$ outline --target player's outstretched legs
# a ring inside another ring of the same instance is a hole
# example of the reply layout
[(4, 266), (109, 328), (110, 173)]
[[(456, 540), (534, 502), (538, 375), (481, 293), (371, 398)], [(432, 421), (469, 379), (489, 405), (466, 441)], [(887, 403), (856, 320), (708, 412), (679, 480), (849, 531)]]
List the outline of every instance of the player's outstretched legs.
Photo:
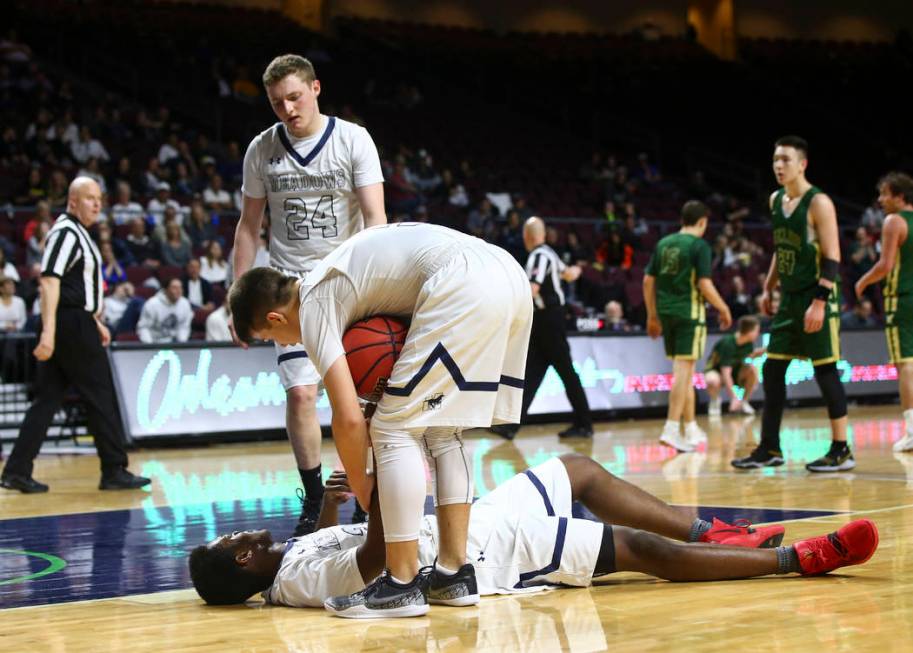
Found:
[(753, 528), (747, 523), (732, 525), (715, 519), (712, 523), (689, 516), (684, 510), (671, 506), (641, 489), (613, 475), (592, 459), (579, 454), (565, 454), (560, 458), (567, 471), (571, 486), (572, 500), (580, 502), (603, 522), (623, 526), (634, 527), (686, 542), (724, 543), (728, 545), (750, 547), (768, 547), (780, 545), (785, 529), (780, 525)]

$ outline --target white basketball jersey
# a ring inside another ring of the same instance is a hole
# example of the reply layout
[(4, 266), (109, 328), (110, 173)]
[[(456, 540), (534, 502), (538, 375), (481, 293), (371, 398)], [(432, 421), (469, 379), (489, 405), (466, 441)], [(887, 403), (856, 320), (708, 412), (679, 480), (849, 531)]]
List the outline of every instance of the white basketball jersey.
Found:
[(366, 130), (356, 124), (334, 117), (326, 117), (324, 125), (315, 135), (302, 139), (296, 139), (288, 133), (283, 123), (277, 123), (253, 139), (245, 155), (242, 193), (251, 198), (267, 198), (271, 222), (270, 249), (270, 263), (274, 267), (287, 272), (300, 274), (308, 271), (321, 259), (350, 237), (364, 228), (363, 215), (355, 192), (358, 188), (384, 181), (376, 146)]

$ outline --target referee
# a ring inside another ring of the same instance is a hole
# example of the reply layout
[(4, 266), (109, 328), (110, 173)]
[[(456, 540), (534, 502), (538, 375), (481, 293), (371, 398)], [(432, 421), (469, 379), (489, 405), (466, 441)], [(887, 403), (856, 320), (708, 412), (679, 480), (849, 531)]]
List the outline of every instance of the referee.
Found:
[(48, 234), (42, 265), (40, 288), (42, 327), (39, 343), (33, 352), (38, 361), (35, 385), (36, 396), (24, 419), (19, 435), (0, 478), (0, 487), (27, 493), (47, 492), (49, 487), (32, 478), (33, 463), (47, 434), (47, 430), (67, 388), (74, 385), (86, 404), (88, 422), (101, 462), (100, 490), (140, 488), (149, 484), (149, 479), (134, 475), (126, 469), (128, 463), (109, 364), (104, 348), (111, 342), (110, 333), (101, 320), (103, 290), (101, 256), (87, 229), (95, 223), (101, 208), (101, 192), (97, 183), (88, 177), (77, 177), (69, 187), (67, 211), (59, 217)]
[[(524, 223), (523, 238), (525, 247), (530, 253), (526, 265), (535, 307), (526, 368), (521, 417), (523, 421), (549, 366), (553, 366), (561, 379), (574, 413), (572, 427), (559, 432), (559, 437), (591, 437), (593, 433), (592, 420), (587, 399), (579, 379), (573, 367), (566, 335), (564, 297), (560, 281), (575, 281), (581, 274), (579, 266), (566, 266), (553, 249), (545, 243), (546, 228), (544, 223), (539, 217), (531, 217)], [(513, 439), (519, 429), (519, 425), (497, 425), (490, 430), (508, 439)]]

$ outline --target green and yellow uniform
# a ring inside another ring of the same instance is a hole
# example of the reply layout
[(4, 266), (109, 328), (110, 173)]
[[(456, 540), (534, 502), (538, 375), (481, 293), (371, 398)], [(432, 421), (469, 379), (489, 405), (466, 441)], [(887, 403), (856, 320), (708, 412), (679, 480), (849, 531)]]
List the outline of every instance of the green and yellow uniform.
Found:
[(895, 264), (885, 280), (884, 291), (886, 334), (890, 363), (899, 363), (913, 361), (913, 211), (902, 211), (898, 213), (907, 223), (908, 232), (905, 242), (900, 246)]
[(696, 360), (702, 357), (707, 333), (704, 300), (696, 284), (700, 278), (710, 277), (711, 251), (706, 241), (691, 234), (678, 233), (667, 236), (660, 240), (646, 268), (646, 273), (656, 278), (656, 300), (658, 316), (662, 326), (666, 357), (677, 359)]
[(815, 297), (820, 274), (820, 250), (817, 241), (810, 232), (808, 212), (811, 201), (821, 190), (813, 186), (801, 198), (791, 215), (787, 217), (783, 211), (784, 188), (778, 191), (774, 198), (771, 211), (774, 242), (781, 293), (780, 305), (771, 325), (767, 357), (774, 359), (811, 359), (814, 366), (838, 361), (840, 356), (839, 331), (840, 322), (839, 303), (839, 284), (835, 283), (826, 305), (823, 327), (816, 333), (804, 333), (804, 315)]
[(720, 372), (722, 367), (732, 367), (732, 380), (736, 383), (745, 363), (745, 359), (752, 353), (754, 344), (750, 341), (739, 346), (735, 334), (727, 334), (719, 339), (714, 345), (705, 367), (705, 373), (711, 371)]

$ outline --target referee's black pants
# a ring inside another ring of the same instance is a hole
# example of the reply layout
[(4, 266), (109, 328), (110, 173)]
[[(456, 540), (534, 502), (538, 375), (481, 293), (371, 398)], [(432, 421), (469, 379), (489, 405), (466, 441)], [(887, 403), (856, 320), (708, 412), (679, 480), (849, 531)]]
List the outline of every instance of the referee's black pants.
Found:
[(526, 368), (521, 417), (521, 422), (525, 420), (530, 405), (550, 366), (554, 367), (563, 383), (565, 391), (574, 412), (574, 426), (592, 428), (592, 420), (587, 399), (578, 376), (573, 367), (566, 332), (564, 309), (561, 305), (534, 311)]
[(81, 309), (61, 307), (57, 313), (56, 341), (53, 356), (47, 361), (38, 363), (34, 387), (35, 397), (25, 416), (17, 439), (4, 469), (4, 474), (32, 475), (34, 457), (38, 454), (54, 416), (60, 407), (66, 390), (72, 385), (80, 395), (86, 407), (89, 430), (93, 436), (101, 463), (102, 473), (106, 474), (127, 466), (128, 461), (124, 446), (125, 439), (117, 405), (109, 362), (92, 315)]

